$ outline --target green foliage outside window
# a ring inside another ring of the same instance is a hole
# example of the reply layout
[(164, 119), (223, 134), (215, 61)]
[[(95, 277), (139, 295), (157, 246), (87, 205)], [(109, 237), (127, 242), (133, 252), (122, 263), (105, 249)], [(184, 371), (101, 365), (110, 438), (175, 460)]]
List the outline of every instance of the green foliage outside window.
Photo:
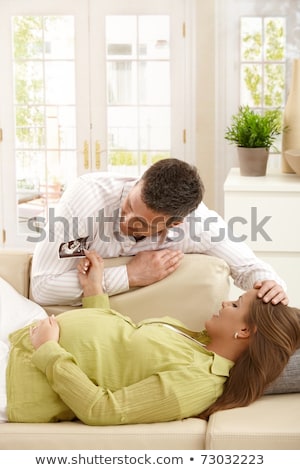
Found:
[[(29, 146), (34, 143), (38, 146), (43, 145), (42, 131), (41, 126), (44, 126), (44, 116), (41, 108), (37, 106), (29, 106), (36, 102), (36, 97), (42, 96), (43, 88), (43, 82), (42, 78), (35, 77), (30, 69), (31, 59), (41, 58), (43, 51), (42, 26), (42, 18), (38, 16), (24, 16), (20, 17), (16, 16), (13, 24), (14, 32), (14, 52), (15, 66), (19, 72), (15, 74), (15, 100), (17, 104), (15, 111), (16, 113), (16, 134), (19, 143)], [(36, 133), (30, 132), (30, 128), (39, 128), (37, 137)]]
[[(138, 153), (136, 152), (124, 150), (117, 150), (109, 152), (109, 163), (113, 166), (133, 166), (138, 165)], [(150, 155), (146, 152), (141, 152), (140, 159), (140, 164), (143, 166), (147, 166), (156, 162), (162, 159), (170, 157), (169, 152), (153, 153)]]
[(284, 18), (256, 18), (243, 18), (242, 23), (242, 54), (243, 80), (244, 86), (252, 100), (251, 106), (256, 107), (278, 108), (283, 106), (284, 97), (285, 51), (285, 41)]

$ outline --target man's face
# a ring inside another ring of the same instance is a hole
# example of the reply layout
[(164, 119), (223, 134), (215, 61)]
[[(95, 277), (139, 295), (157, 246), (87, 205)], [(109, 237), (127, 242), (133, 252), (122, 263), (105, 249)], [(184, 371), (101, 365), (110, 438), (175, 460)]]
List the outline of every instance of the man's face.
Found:
[(155, 234), (160, 233), (166, 230), (169, 217), (153, 211), (146, 206), (141, 197), (141, 188), (142, 182), (138, 182), (131, 190), (121, 206), (121, 217), (120, 228), (122, 233), (128, 236), (142, 237), (144, 236), (148, 237)]

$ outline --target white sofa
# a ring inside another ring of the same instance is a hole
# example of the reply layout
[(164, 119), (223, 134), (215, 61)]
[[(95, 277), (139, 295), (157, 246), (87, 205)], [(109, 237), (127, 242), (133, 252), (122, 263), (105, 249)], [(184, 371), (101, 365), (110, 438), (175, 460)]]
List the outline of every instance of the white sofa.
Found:
[[(0, 449), (30, 449), (43, 450), (78, 449), (129, 450), (133, 449), (166, 450), (178, 449), (185, 450), (257, 449), (261, 450), (276, 449), (300, 449), (300, 393), (264, 396), (248, 407), (218, 412), (211, 416), (208, 422), (195, 418), (165, 423), (97, 427), (87, 426), (78, 421), (46, 424), (26, 424), (10, 423), (0, 424)], [(150, 286), (133, 290), (111, 297), (112, 307), (132, 317), (137, 322), (143, 317), (169, 315), (179, 318), (191, 328), (196, 329), (203, 328), (204, 319), (218, 309), (222, 300), (228, 298), (229, 286), (229, 268), (223, 261), (209, 256), (189, 254), (185, 256), (180, 268), (167, 278)], [(26, 297), (30, 296), (30, 271), (32, 254), (24, 251), (16, 251), (0, 250), (0, 275)], [(108, 265), (128, 262), (128, 258), (105, 260)], [(52, 306), (46, 309), (48, 313), (58, 313), (67, 307)]]

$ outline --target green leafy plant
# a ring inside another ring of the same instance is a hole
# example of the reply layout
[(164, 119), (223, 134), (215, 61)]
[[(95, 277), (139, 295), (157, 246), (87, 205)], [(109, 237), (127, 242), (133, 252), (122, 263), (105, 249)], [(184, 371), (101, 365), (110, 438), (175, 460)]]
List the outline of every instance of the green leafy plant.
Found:
[(226, 128), (225, 135), (225, 139), (239, 147), (254, 148), (260, 148), (258, 147), (269, 149), (274, 143), (277, 136), (281, 134), (282, 130), (282, 115), (280, 109), (268, 110), (263, 114), (258, 114), (248, 106), (240, 106), (238, 113), (233, 115), (231, 125)]

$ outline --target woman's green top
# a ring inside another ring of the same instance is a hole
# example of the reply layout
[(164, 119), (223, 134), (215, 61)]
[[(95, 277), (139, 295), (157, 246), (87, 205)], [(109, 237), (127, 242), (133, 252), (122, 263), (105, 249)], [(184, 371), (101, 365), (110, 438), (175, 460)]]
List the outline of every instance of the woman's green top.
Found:
[[(29, 336), (29, 326), (10, 334), (11, 349), (7, 371), (8, 420), (14, 422), (48, 422), (78, 419), (89, 425), (115, 425), (133, 423), (145, 423), (177, 420), (197, 415), (215, 401), (221, 394), (233, 362), (209, 351), (196, 341), (163, 324), (167, 323), (180, 328), (183, 323), (168, 317), (151, 319), (135, 324), (128, 318), (110, 309), (107, 295), (86, 297), (83, 301), (83, 308), (65, 312), (57, 317), (60, 328), (60, 342), (48, 341), (36, 350), (32, 347)], [(204, 332), (197, 335), (204, 344), (208, 339)]]

